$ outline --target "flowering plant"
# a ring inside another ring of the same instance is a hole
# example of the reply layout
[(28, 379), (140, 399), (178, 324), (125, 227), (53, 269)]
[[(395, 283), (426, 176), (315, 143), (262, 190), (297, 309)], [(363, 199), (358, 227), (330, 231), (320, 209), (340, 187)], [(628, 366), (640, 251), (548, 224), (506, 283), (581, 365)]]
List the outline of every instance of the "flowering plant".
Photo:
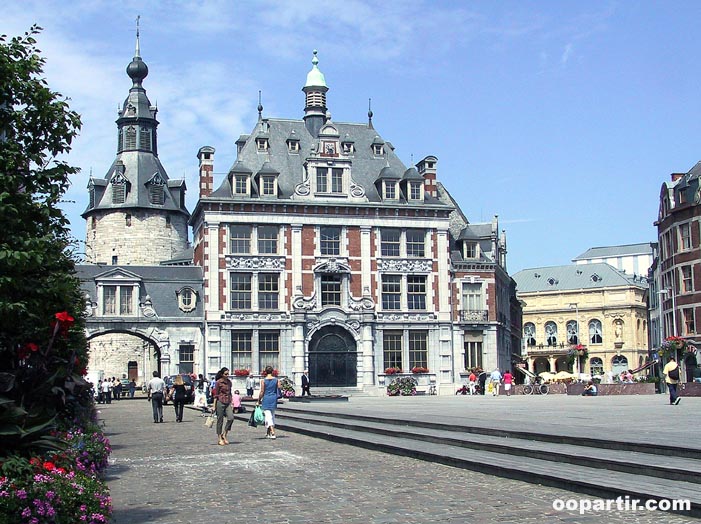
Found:
[(102, 476), (108, 465), (108, 458), (111, 452), (110, 442), (96, 425), (90, 425), (84, 429), (76, 428), (55, 434), (68, 444), (67, 449), (49, 454), (49, 456), (55, 464), (69, 470), (74, 469), (92, 476)]
[(416, 395), (416, 387), (418, 383), (415, 378), (406, 376), (407, 377), (399, 377), (393, 380), (387, 387), (387, 394), (390, 396), (407, 396)]
[(401, 368), (395, 367), (390, 367), (385, 369), (385, 374), (389, 375), (393, 375), (402, 372)]
[(429, 369), (425, 367), (420, 366), (416, 366), (411, 369), (412, 373), (416, 374), (423, 373), (428, 373), (429, 371)]
[(283, 397), (290, 398), (295, 396), (295, 391), (294, 386), (292, 382), (289, 378), (285, 377), (279, 381), (278, 386), (281, 392)]
[(245, 377), (249, 375), (250, 374), (250, 370), (246, 369), (237, 369), (235, 370), (234, 371), (234, 375), (240, 377)]
[(678, 350), (685, 351), (688, 346), (686, 340), (681, 337), (677, 336), (669, 336), (663, 341), (661, 346), (659, 352), (661, 356), (674, 356)]

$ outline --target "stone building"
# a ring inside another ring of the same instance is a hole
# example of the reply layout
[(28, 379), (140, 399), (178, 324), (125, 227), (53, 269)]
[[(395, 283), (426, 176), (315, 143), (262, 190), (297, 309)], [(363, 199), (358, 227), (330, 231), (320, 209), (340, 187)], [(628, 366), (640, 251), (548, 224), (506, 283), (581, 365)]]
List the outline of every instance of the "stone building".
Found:
[[(514, 275), (517, 287), (517, 296), (523, 303), (523, 343), (529, 369), (536, 373), (566, 371), (596, 375), (611, 373), (616, 375), (625, 370), (637, 368), (645, 364), (648, 354), (647, 296), (648, 288), (647, 278), (618, 271), (606, 262), (535, 268), (521, 271)], [(581, 351), (573, 353), (573, 347), (582, 345)]]
[(94, 376), (101, 375), (133, 379), (142, 385), (157, 369), (164, 375), (202, 369), (197, 359), (202, 348), (203, 285), (201, 268), (191, 266), (192, 250), (188, 242), (189, 213), (185, 206), (185, 180), (170, 180), (158, 156), (156, 107), (150, 103), (142, 84), (148, 73), (148, 68), (140, 55), (138, 33), (136, 52), (126, 71), (133, 84), (117, 117), (118, 136), (116, 157), (103, 178), (91, 178), (88, 185), (89, 203), (83, 215), (87, 222), (85, 264), (76, 267), (86, 298), (87, 327), (90, 350), (89, 372)]
[(302, 119), (267, 118), (259, 104), (258, 120), (252, 131), (236, 140), (237, 159), (216, 189), (213, 174), (215, 148), (202, 146), (197, 155), (200, 163), (200, 198), (192, 215), (194, 262), (204, 273), (204, 330), (206, 342), (201, 364), (208, 372), (222, 366), (257, 371), (270, 364), (299, 383), (302, 372), (308, 368), (313, 387), (356, 390), (383, 395), (387, 368), (426, 368), (418, 377), (421, 387), (451, 395), (465, 367), (509, 367), (511, 353), (520, 347), (520, 310), (513, 281), (506, 271), (506, 241), (496, 218), (490, 224), (471, 224), (437, 177), (438, 159), (429, 155), (414, 166), (405, 165), (373, 125), (371, 110), (365, 123), (334, 122), (327, 113), (327, 84), (315, 54), (304, 87), (305, 107)]

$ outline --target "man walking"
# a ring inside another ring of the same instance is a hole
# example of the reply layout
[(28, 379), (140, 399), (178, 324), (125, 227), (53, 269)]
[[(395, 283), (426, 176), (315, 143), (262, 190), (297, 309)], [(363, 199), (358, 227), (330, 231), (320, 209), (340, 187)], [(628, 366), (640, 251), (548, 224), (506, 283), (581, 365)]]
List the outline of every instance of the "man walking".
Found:
[(306, 391), (307, 396), (311, 396), (310, 389), (310, 381), (308, 375), (308, 370), (305, 369), (301, 379), (302, 383), (302, 394), (300, 395), (304, 396)]
[(153, 377), (149, 382), (147, 388), (148, 399), (151, 400), (153, 413), (154, 423), (163, 423), (163, 403), (165, 387), (165, 382), (161, 379), (158, 371), (153, 371)]
[(671, 405), (678, 405), (681, 399), (678, 397), (677, 388), (680, 378), (679, 371), (679, 367), (674, 357), (670, 357), (669, 361), (663, 369), (663, 373), (665, 376), (665, 381), (669, 391)]
[(492, 387), (492, 392), (493, 396), (499, 396), (499, 389), (502, 378), (502, 376), (498, 368), (494, 368), (496, 369), (491, 373), (490, 378), (491, 383)]

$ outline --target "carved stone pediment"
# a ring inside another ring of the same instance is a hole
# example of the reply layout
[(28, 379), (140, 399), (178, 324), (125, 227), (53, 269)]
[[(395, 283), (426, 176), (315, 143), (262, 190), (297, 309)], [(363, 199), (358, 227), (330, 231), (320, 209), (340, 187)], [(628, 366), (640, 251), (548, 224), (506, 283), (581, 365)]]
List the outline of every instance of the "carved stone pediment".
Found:
[(275, 270), (282, 271), (285, 267), (285, 257), (245, 256), (234, 256), (228, 255), (225, 257), (227, 269), (263, 270)]
[(379, 271), (406, 273), (431, 273), (433, 266), (433, 262), (429, 259), (378, 259), (377, 263)]

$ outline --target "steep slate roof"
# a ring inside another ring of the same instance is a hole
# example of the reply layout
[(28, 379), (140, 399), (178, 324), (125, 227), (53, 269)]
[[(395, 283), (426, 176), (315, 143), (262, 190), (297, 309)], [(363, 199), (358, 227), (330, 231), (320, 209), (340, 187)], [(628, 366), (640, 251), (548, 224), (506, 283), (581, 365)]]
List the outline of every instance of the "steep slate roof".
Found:
[[(77, 265), (76, 270), (77, 275), (81, 282), (81, 287), (84, 293), (89, 293), (92, 300), (96, 303), (97, 291), (96, 282), (102, 277), (107, 278), (116, 272), (128, 274), (133, 274), (140, 279), (140, 301), (148, 294), (159, 318), (173, 318), (191, 321), (201, 321), (204, 317), (203, 271), (201, 267), (195, 266), (117, 266), (95, 265)], [(192, 311), (186, 313), (179, 309), (176, 292), (184, 287), (191, 287), (197, 295), (196, 308)]]
[(594, 247), (589, 249), (580, 255), (572, 259), (572, 261), (601, 258), (607, 258), (619, 256), (640, 255), (651, 255), (653, 250), (650, 242), (640, 243), (616, 246), (610, 246)]
[(611, 265), (604, 263), (595, 263), (584, 265), (571, 265), (543, 267), (522, 270), (514, 275), (513, 278), (517, 285), (517, 293), (548, 292), (567, 291), (585, 289), (597, 289), (620, 286), (636, 286), (642, 288), (649, 287), (646, 280), (634, 275), (630, 276), (617, 270)]

